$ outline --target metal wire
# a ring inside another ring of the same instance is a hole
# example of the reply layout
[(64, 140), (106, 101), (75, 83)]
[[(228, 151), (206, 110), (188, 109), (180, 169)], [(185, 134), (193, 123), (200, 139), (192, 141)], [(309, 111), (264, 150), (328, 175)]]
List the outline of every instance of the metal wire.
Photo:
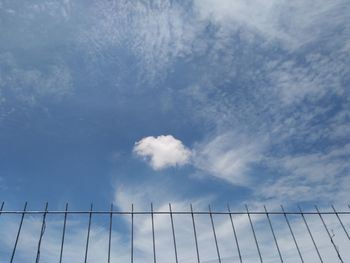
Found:
[(193, 228), (194, 234), (195, 243), (196, 251), (197, 258), (197, 262), (200, 263), (200, 258), (198, 244), (196, 229), (194, 214), (192, 204), (190, 204), (191, 213), (192, 221)]
[(336, 210), (332, 204), (331, 206), (340, 224), (346, 235), (349, 240), (350, 240), (350, 238), (349, 234), (346, 229), (342, 221), (339, 216), (338, 212)]
[(250, 215), (248, 208), (247, 204), (246, 206), (245, 204), (246, 209), (250, 224), (251, 228), (254, 238), (257, 250), (259, 255), (260, 261), (262, 263), (263, 263), (263, 261), (261, 253), (255, 231)]
[(316, 211), (317, 211), (320, 218), (327, 233), (329, 238), (330, 238), (330, 240), (340, 261), (343, 263), (343, 260), (336, 245), (335, 244), (333, 238), (330, 233), (326, 224), (325, 223), (325, 222), (322, 216), (319, 211), (318, 207), (316, 205), (315, 207)]
[(319, 258), (321, 263), (323, 263), (323, 260), (321, 256), (318, 248), (315, 241), (310, 229), (303, 212), (302, 211), (300, 207), (299, 206), (300, 213), (304, 222), (310, 237), (313, 243), (315, 249)]
[(283, 263), (283, 261), (279, 246), (275, 234), (271, 221), (270, 217), (265, 205), (264, 204), (264, 209), (266, 213), (266, 216), (268, 220), (272, 235), (273, 235), (274, 240), (278, 253), (281, 263)]
[(217, 239), (214, 223), (210, 205), (208, 206), (209, 210), (209, 213), (211, 221), (212, 229), (215, 242), (216, 249), (219, 263), (221, 263), (221, 258), (219, 249)]
[[(4, 214), (29, 214), (33, 215), (38, 214), (43, 214), (44, 210), (29, 210), (25, 211), (19, 210), (5, 210), (1, 212)], [(115, 210), (111, 213), (114, 215), (132, 215), (130, 214), (139, 215), (150, 215), (150, 211), (115, 211)], [(213, 211), (212, 214), (215, 215), (230, 215), (228, 214), (237, 215), (247, 215), (248, 213), (245, 211), (237, 211), (225, 212)], [(73, 210), (68, 212), (70, 214), (89, 214), (92, 212), (89, 210)], [(97, 211), (93, 211), (92, 214), (108, 215), (112, 212), (108, 209), (108, 210)], [(49, 210), (46, 214), (64, 214), (66, 210)], [(192, 213), (187, 211), (173, 211), (173, 215), (189, 215)], [(267, 212), (259, 211), (249, 211), (250, 215), (265, 215)], [(207, 215), (210, 213), (207, 211), (193, 211), (193, 215)], [(154, 211), (153, 214), (156, 215), (168, 215), (170, 211)], [(288, 215), (301, 215), (301, 213), (297, 211), (286, 211), (285, 213)], [(283, 215), (283, 212), (275, 211), (269, 211), (269, 215)], [(306, 211), (302, 213), (305, 215), (318, 215), (318, 213), (313, 211)], [(335, 215), (334, 211), (324, 211), (321, 215)], [(340, 215), (350, 215), (350, 211), (336, 211)]]
[(59, 263), (62, 263), (63, 250), (64, 246), (65, 236), (66, 229), (66, 225), (68, 210), (68, 203), (66, 203), (64, 216), (64, 220), (63, 227), (61, 243), (60, 254), (60, 258)]
[(38, 245), (36, 259), (36, 261), (34, 262), (38, 263), (40, 258), (40, 251), (42, 239), (45, 232), (46, 224), (46, 218), (48, 207), (48, 203), (46, 203), (45, 207), (45, 211), (43, 215), (43, 217), (41, 229)]
[(134, 253), (134, 206), (132, 203), (131, 208), (131, 263), (133, 263)]
[(176, 238), (174, 225), (173, 216), (171, 204), (169, 202), (169, 210), (171, 222), (172, 230), (173, 241), (174, 245), (175, 261), (177, 263), (178, 263), (177, 247), (176, 242)]
[(18, 242), (19, 238), (23, 223), (25, 214), (24, 212), (26, 211), (27, 206), (27, 202), (25, 202), (25, 203), (21, 219), (17, 234), (14, 247), (13, 250), (11, 258), (10, 263), (12, 263), (14, 258)]
[(298, 252), (298, 254), (302, 262), (303, 263), (304, 263), (304, 260), (301, 253), (296, 239), (293, 231), (288, 218), (286, 214), (283, 206), (281, 204), (281, 208), (284, 214), (284, 217), (286, 221), (290, 232), (293, 239), (295, 245)]
[[(27, 210), (27, 202), (22, 211), (12, 210), (4, 210), (5, 201), (0, 204), (0, 214), (2, 219), (9, 215), (20, 215), (20, 219), (15, 240), (12, 251), (11, 258), (8, 262), (12, 263), (16, 254), (20, 238), (21, 238), (24, 221), (29, 220), (30, 215), (36, 216), (41, 214), (41, 230), (37, 242), (35, 263), (39, 263), (42, 253), (41, 248), (43, 244), (49, 240), (45, 231), (47, 223), (47, 218), (49, 214), (56, 215), (63, 215), (63, 225), (60, 244), (59, 263), (63, 262), (64, 249), (68, 215), (76, 214), (88, 216), (88, 224), (85, 247), (85, 253), (84, 262), (88, 263), (90, 236), (92, 225), (92, 216), (98, 214), (108, 216), (109, 220), (109, 225), (106, 229), (106, 245), (108, 242), (108, 248), (106, 248), (106, 256), (108, 263), (112, 262), (111, 254), (112, 250), (113, 228), (113, 224), (114, 216), (121, 215), (131, 215), (131, 263), (134, 261), (134, 238), (135, 216), (142, 215), (147, 215), (151, 217), (152, 245), (153, 262), (156, 263), (159, 247), (157, 246), (159, 237), (156, 234), (157, 221), (154, 215), (167, 215), (170, 220), (171, 226), (171, 233), (173, 244), (173, 256), (175, 263), (179, 263), (179, 256), (177, 234), (176, 232), (181, 228), (186, 227), (185, 225), (177, 225), (173, 215), (187, 215), (191, 216), (192, 222), (192, 227), (196, 256), (196, 262), (215, 260), (214, 258), (207, 258), (200, 254), (198, 233), (196, 229), (199, 218), (196, 218), (197, 215), (204, 215), (209, 216), (210, 220), (212, 234), (217, 255), (216, 259), (220, 263), (224, 260), (221, 253), (218, 240), (220, 239), (217, 231), (218, 223), (215, 223), (215, 219), (220, 216), (225, 216), (227, 224), (230, 224), (231, 231), (232, 249), (238, 252), (239, 263), (243, 262), (243, 256), (244, 249), (247, 249), (245, 241), (241, 243), (236, 228), (234, 220), (234, 215), (246, 215), (250, 226), (249, 232), (253, 234), (255, 244), (256, 248), (256, 255), (258, 255), (261, 263), (266, 260), (261, 252), (261, 244), (263, 241), (258, 239), (256, 233), (252, 215), (264, 215), (268, 221), (269, 227), (266, 229), (272, 234), (270, 242), (274, 245), (278, 254), (279, 260), (282, 263), (287, 259), (287, 254), (283, 256), (281, 248), (282, 243), (277, 239), (278, 233), (283, 230), (283, 226), (276, 227), (273, 223), (272, 216), (277, 217), (284, 218), (288, 232), (293, 240), (295, 247), (295, 257), (298, 257), (302, 263), (304, 263), (304, 259), (300, 249), (300, 246), (295, 235), (289, 215), (301, 216), (307, 230), (306, 235), (309, 235), (320, 262), (324, 262), (321, 254), (325, 246), (320, 241), (315, 239), (307, 219), (305, 215), (315, 215), (321, 220), (322, 224), (320, 231), (325, 231), (329, 240), (333, 246), (339, 261), (342, 262), (346, 261), (335, 241), (334, 236), (331, 232), (324, 219), (325, 215), (333, 216), (335, 221), (346, 235), (346, 242), (349, 242), (349, 233), (342, 219), (350, 215), (350, 211), (337, 211), (333, 205), (331, 205), (332, 211), (320, 211), (316, 205), (314, 211), (302, 211), (300, 207), (298, 212), (286, 211), (281, 204), (281, 211), (270, 211), (263, 205), (263, 211), (250, 211), (246, 204), (245, 211), (241, 212), (231, 211), (230, 206), (227, 204), (227, 211), (223, 212), (213, 211), (209, 205), (207, 211), (194, 211), (191, 203), (190, 207), (190, 211), (173, 211), (171, 204), (169, 204), (169, 211), (161, 211), (155, 210), (151, 202), (151, 209), (147, 211), (134, 211), (134, 204), (131, 205), (131, 210), (127, 211), (118, 211), (114, 209), (113, 204), (111, 204), (110, 209), (105, 211), (93, 211), (93, 204), (88, 211), (69, 211), (67, 202), (64, 210), (48, 210), (48, 202), (43, 210)], [(208, 237), (208, 233), (204, 233), (203, 237)], [(2, 220), (3, 225), (9, 221)]]
[(156, 263), (156, 251), (155, 238), (154, 223), (153, 205), (151, 202), (151, 213), (152, 229), (152, 233), (153, 247), (153, 251), (154, 263)]
[(240, 263), (242, 263), (242, 258), (240, 249), (238, 241), (238, 237), (237, 236), (236, 231), (233, 220), (232, 215), (231, 213), (229, 204), (227, 204), (227, 208), (228, 210), (231, 223), (233, 231), (235, 241), (238, 252)]
[(89, 241), (90, 236), (91, 222), (92, 218), (92, 214), (93, 204), (91, 204), (90, 209), (89, 218), (88, 229), (86, 243), (85, 256), (84, 263), (86, 263), (88, 258)]
[(112, 228), (113, 212), (112, 214), (113, 210), (113, 204), (111, 204), (111, 211), (110, 215), (109, 228), (109, 232), (108, 247), (108, 263), (110, 263), (111, 249), (111, 244), (112, 232)]
[(4, 202), (3, 200), (0, 210), (0, 214), (1, 216), (2, 212), (4, 206)]

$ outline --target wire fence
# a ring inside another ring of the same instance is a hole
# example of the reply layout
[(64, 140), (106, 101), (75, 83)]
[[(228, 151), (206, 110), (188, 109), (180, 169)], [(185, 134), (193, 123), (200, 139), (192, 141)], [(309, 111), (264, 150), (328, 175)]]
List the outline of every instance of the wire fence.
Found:
[[(195, 211), (191, 204), (188, 210), (174, 210), (170, 203), (165, 211), (155, 210), (151, 203), (149, 211), (136, 211), (132, 204), (129, 211), (117, 211), (111, 204), (110, 209), (103, 211), (96, 211), (91, 203), (90, 209), (85, 211), (71, 211), (67, 202), (64, 210), (50, 210), (47, 202), (43, 210), (29, 210), (26, 202), (22, 210), (5, 210), (4, 201), (0, 207), (0, 225), (5, 226), (1, 229), (3, 238), (13, 235), (14, 239), (10, 243), (2, 239), (3, 243), (12, 244), (10, 248), (1, 254), (1, 262), (24, 262), (23, 258), (16, 261), (16, 255), (23, 232), (23, 226), (26, 220), (33, 222), (33, 217), (39, 219), (35, 222), (40, 226), (39, 232), (31, 238), (31, 248), (35, 247), (35, 262), (49, 262), (47, 258), (41, 261), (42, 247), (45, 242), (53, 242), (47, 235), (46, 228), (50, 217), (55, 217), (58, 237), (55, 242), (59, 242), (56, 262), (75, 262), (65, 256), (67, 230), (69, 231), (67, 224), (71, 217), (78, 215), (86, 219), (87, 224), (83, 234), (80, 234), (80, 239), (84, 239), (83, 254), (79, 262), (119, 262), (111, 256), (115, 252), (114, 235), (120, 234), (115, 231), (116, 224), (120, 226), (126, 245), (120, 246), (127, 250), (119, 253), (129, 254), (126, 262), (143, 262), (142, 257), (135, 257), (143, 249), (137, 235), (144, 232), (145, 224), (136, 222), (139, 217), (147, 217), (150, 221), (149, 240), (142, 240), (152, 246), (150, 262), (220, 262), (284, 262), (350, 262), (349, 248), (350, 242), (349, 230), (350, 222), (350, 211), (338, 211), (332, 204), (327, 211), (321, 211), (316, 205), (313, 210), (303, 211), (300, 207), (295, 211), (286, 210), (281, 205), (279, 211), (270, 211), (264, 206), (262, 211), (252, 211), (246, 205), (244, 211), (232, 211), (228, 204), (226, 211), (215, 211), (209, 206), (207, 210)], [(105, 240), (107, 248), (103, 253), (107, 255), (104, 260), (89, 257), (93, 252), (89, 252), (92, 232), (92, 222), (97, 220), (97, 216), (102, 216), (107, 222), (104, 227), (106, 231)], [(157, 228), (163, 228), (165, 220), (170, 227), (166, 234), (171, 240), (171, 246), (160, 249), (164, 233), (157, 235)], [(179, 247), (184, 251), (191, 250), (195, 256), (191, 259), (187, 258), (181, 259)], [(205, 258), (210, 245), (216, 254)], [(207, 242), (203, 237), (210, 238), (213, 242), (209, 245), (204, 246), (201, 242)], [(186, 237), (181, 240), (179, 232), (183, 233), (185, 227)], [(183, 248), (183, 240), (193, 245)], [(181, 217), (187, 217), (187, 224), (177, 218)], [(248, 235), (252, 237), (249, 243), (246, 239)], [(166, 260), (159, 260), (160, 253)], [(7, 223), (13, 225), (17, 227), (6, 227)], [(118, 220), (123, 215), (123, 224)], [(329, 253), (335, 257), (330, 261)], [(10, 221), (5, 220), (8, 216), (12, 216)], [(209, 226), (203, 232), (203, 225)], [(266, 253), (266, 245), (271, 253)], [(307, 250), (304, 244), (309, 244)], [(251, 254), (255, 254), (255, 261), (253, 257)], [(203, 221), (206, 216), (207, 221)]]

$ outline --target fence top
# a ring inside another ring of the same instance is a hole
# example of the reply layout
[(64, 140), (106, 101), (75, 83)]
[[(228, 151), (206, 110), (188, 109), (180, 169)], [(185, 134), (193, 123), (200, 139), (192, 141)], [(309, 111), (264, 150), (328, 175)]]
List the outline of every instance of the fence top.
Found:
[(304, 210), (299, 206), (294, 210), (285, 210), (281, 204), (280, 207), (281, 208), (278, 212), (277, 209), (271, 210), (267, 210), (265, 205), (263, 206), (263, 210), (249, 210), (247, 205), (245, 205), (246, 209), (242, 210), (232, 211), (229, 205), (227, 205), (227, 211), (216, 211), (211, 209), (209, 205), (207, 210), (202, 209), (198, 210), (194, 210), (190, 209), (192, 205), (190, 204), (188, 210), (182, 209), (178, 210), (174, 210), (170, 208), (171, 204), (169, 202), (169, 210), (153, 210), (153, 203), (150, 204), (150, 209), (141, 211), (135, 210), (133, 204), (130, 205), (130, 210), (125, 210), (123, 211), (115, 209), (112, 204), (110, 210), (94, 210), (92, 203), (89, 210), (69, 210), (67, 202), (65, 210), (49, 210), (47, 202), (44, 209), (34, 209), (32, 210), (27, 208), (27, 201), (24, 206), (25, 208), (21, 210), (8, 210), (4, 209), (5, 202), (2, 202), (0, 209), (0, 213), (7, 214), (63, 214), (67, 213), (72, 214), (122, 214), (128, 215), (133, 214), (137, 215), (138, 214), (142, 215), (143, 214), (178, 214), (178, 215), (185, 214), (195, 214), (199, 215), (202, 214), (206, 215), (210, 214), (223, 215), (244, 215), (249, 214), (254, 215), (264, 215), (268, 214), (273, 215), (282, 215), (286, 214), (292, 215), (311, 214), (309, 215), (328, 214), (340, 214), (338, 215), (344, 214), (345, 215), (350, 214), (350, 205), (348, 205), (349, 210), (347, 211), (341, 210), (337, 211), (332, 204), (328, 210), (320, 210), (316, 204), (313, 209)]

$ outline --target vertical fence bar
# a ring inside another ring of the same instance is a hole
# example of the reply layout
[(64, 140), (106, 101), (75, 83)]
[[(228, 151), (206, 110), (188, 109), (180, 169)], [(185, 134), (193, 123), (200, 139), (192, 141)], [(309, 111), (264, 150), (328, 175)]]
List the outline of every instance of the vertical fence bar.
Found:
[(249, 209), (248, 211), (248, 207), (249, 206), (245, 205), (246, 209), (250, 224), (252, 232), (253, 232), (253, 234), (256, 246), (259, 256), (260, 260), (261, 263), (263, 263), (263, 261), (259, 246), (257, 238), (255, 232), (253, 224), (251, 219)]
[(134, 249), (133, 245), (134, 247), (134, 206), (132, 203), (131, 208), (131, 263), (133, 263), (133, 259)]
[(89, 218), (88, 229), (86, 242), (85, 255), (84, 263), (88, 262), (87, 261), (88, 255), (89, 244), (90, 232), (91, 226), (92, 214), (93, 204), (91, 203), (89, 215)]
[(325, 223), (325, 222), (320, 212), (319, 211), (318, 207), (315, 204), (315, 208), (320, 218), (325, 229), (332, 244), (339, 259), (342, 263), (343, 263), (342, 257), (341, 256), (339, 252), (337, 247), (334, 242), (333, 237), (330, 233), (326, 224)]
[(46, 217), (48, 208), (48, 204), (46, 201), (45, 209), (45, 213), (44, 211), (43, 217), (41, 229), (38, 245), (36, 259), (36, 261), (34, 262), (38, 263), (40, 258), (40, 252), (41, 254), (40, 248), (41, 250), (41, 244), (43, 236), (45, 232), (46, 226)]
[(313, 236), (307, 222), (303, 212), (302, 211), (300, 207), (298, 207), (301, 215), (306, 227), (310, 237), (312, 241), (317, 253), (321, 263), (323, 263), (323, 260), (319, 252), (319, 250), (317, 246)]
[(274, 240), (278, 253), (281, 263), (283, 263), (283, 259), (281, 253), (278, 243), (272, 224), (270, 217), (265, 205), (264, 204), (264, 208), (266, 216), (268, 220), (269, 224)]
[(152, 232), (153, 248), (153, 253), (154, 263), (156, 263), (156, 253), (155, 238), (154, 223), (154, 216), (153, 209), (153, 205), (151, 202), (151, 214), (152, 228)]
[(24, 208), (22, 214), (20, 223), (16, 238), (14, 246), (11, 257), (10, 263), (12, 263), (14, 258), (18, 242), (19, 238), (23, 223), (25, 213), (27, 206), (27, 202), (25, 202)]
[(0, 215), (1, 215), (4, 205), (4, 201), (3, 201), (0, 208)]
[(61, 243), (60, 254), (60, 258), (59, 263), (62, 263), (63, 250), (64, 246), (65, 236), (66, 229), (66, 225), (68, 210), (68, 203), (66, 203), (64, 217), (64, 221), (62, 235)]
[(231, 224), (233, 231), (235, 241), (237, 250), (238, 250), (238, 252), (240, 263), (242, 263), (242, 258), (239, 245), (237, 236), (236, 231), (233, 220), (229, 204), (227, 204), (227, 208), (228, 210), (231, 223)]
[(341, 219), (338, 214), (338, 213), (333, 205), (331, 205), (332, 208), (335, 214), (338, 219), (338, 220), (342, 227), (348, 239), (350, 240), (350, 238), (349, 234), (346, 229)]
[(294, 241), (294, 243), (296, 247), (300, 258), (302, 262), (303, 263), (304, 263), (304, 261), (301, 253), (296, 239), (292, 229), (288, 218), (282, 205), (281, 204), (281, 208), (283, 212), (285, 220), (286, 220), (287, 224)]
[(215, 242), (217, 254), (219, 263), (221, 263), (221, 258), (218, 244), (217, 239), (215, 228), (214, 224), (213, 217), (210, 205), (208, 206), (209, 210), (209, 213), (211, 221), (212, 229)]
[(193, 210), (192, 204), (190, 204), (191, 213), (192, 221), (193, 228), (194, 234), (195, 243), (197, 258), (197, 262), (200, 263), (200, 259), (199, 252), (198, 244), (197, 235), (195, 222)]
[(174, 246), (175, 258), (175, 262), (178, 263), (177, 248), (176, 241), (175, 230), (174, 226), (173, 217), (171, 205), (169, 202), (169, 209), (171, 222), (172, 230), (173, 242)]
[(111, 244), (112, 232), (112, 228), (113, 212), (113, 204), (111, 204), (110, 210), (109, 231), (108, 248), (108, 263), (110, 263), (111, 249)]

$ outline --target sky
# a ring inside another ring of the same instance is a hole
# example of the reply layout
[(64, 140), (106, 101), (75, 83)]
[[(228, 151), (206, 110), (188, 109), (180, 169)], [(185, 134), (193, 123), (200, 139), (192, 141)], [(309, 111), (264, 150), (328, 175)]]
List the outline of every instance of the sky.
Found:
[(30, 209), (43, 209), (46, 201), (51, 209), (63, 209), (67, 201), (72, 209), (88, 209), (92, 201), (96, 210), (108, 209), (111, 202), (118, 210), (129, 210), (133, 202), (137, 210), (149, 210), (150, 202), (159, 210), (171, 202), (186, 210), (192, 202), (198, 210), (212, 204), (213, 210), (225, 210), (227, 202), (237, 210), (243, 210), (246, 203), (252, 208), (263, 209), (263, 203), (273, 209), (282, 204), (291, 209), (300, 204), (308, 209), (312, 203), (328, 208), (332, 202), (345, 209), (349, 200), (350, 180), (350, 6), (347, 0), (276, 1), (236, 0), (102, 0), (0, 0), (0, 200), (5, 200), (7, 209), (22, 209), (24, 202), (28, 200)]

